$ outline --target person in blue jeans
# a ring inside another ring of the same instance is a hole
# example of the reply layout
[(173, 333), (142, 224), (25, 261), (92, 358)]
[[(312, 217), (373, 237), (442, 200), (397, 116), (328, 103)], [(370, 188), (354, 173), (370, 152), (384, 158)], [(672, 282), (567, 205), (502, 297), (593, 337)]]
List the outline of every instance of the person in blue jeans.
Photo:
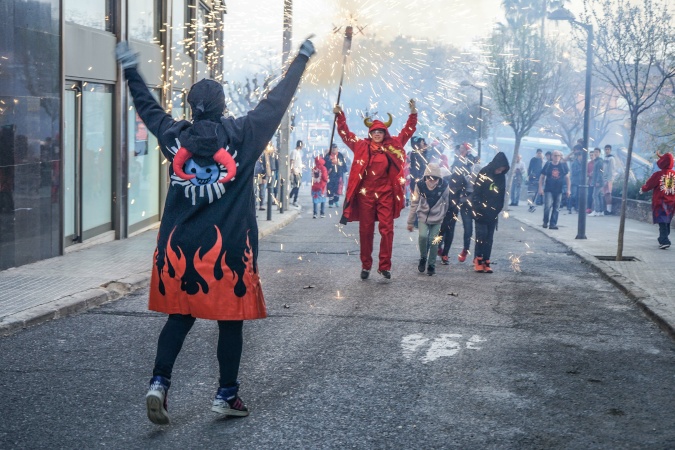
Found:
[(443, 174), (439, 165), (435, 163), (429, 163), (425, 169), (422, 179), (415, 183), (407, 223), (407, 230), (413, 232), (415, 220), (417, 218), (419, 234), (418, 240), (420, 255), (418, 270), (421, 274), (426, 270), (429, 276), (435, 275), (435, 265), (438, 246), (440, 241), (439, 232), (449, 206), (449, 189), (448, 184), (443, 178)]
[(569, 198), (571, 191), (571, 183), (569, 169), (566, 163), (562, 161), (562, 151), (556, 150), (552, 154), (552, 160), (546, 163), (542, 169), (539, 181), (539, 194), (544, 196), (545, 201), (543, 223), (542, 227), (554, 230), (558, 230), (557, 223), (560, 204), (563, 193)]

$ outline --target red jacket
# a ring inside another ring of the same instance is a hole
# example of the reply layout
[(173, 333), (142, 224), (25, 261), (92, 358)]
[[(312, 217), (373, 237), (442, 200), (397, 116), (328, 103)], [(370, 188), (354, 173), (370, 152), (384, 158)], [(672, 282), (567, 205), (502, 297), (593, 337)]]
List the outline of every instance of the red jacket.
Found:
[(325, 196), (328, 179), (328, 173), (325, 164), (324, 159), (320, 157), (315, 157), (315, 166), (312, 172), (312, 184), (311, 190), (314, 194), (319, 192)]
[[(417, 114), (410, 114), (406, 124), (398, 136), (391, 136), (385, 125), (380, 120), (375, 120), (369, 130), (385, 129), (385, 136), (382, 146), (390, 163), (388, 178), (394, 193), (395, 202), (394, 207), (394, 218), (398, 218), (405, 205), (404, 187), (405, 181), (404, 169), (406, 158), (404, 147), (416, 130)], [(338, 132), (343, 141), (354, 153), (353, 161), (350, 173), (345, 200), (345, 204), (341, 223), (359, 220), (356, 204), (361, 183), (369, 163), (371, 138), (359, 139), (349, 130), (344, 113), (340, 112), (336, 117)]]
[(658, 167), (662, 169), (652, 175), (642, 187), (641, 191), (646, 192), (653, 189), (652, 201), (653, 223), (668, 223), (672, 220), (675, 209), (675, 171), (673, 171), (674, 160), (673, 155), (669, 153), (664, 153), (657, 162)]

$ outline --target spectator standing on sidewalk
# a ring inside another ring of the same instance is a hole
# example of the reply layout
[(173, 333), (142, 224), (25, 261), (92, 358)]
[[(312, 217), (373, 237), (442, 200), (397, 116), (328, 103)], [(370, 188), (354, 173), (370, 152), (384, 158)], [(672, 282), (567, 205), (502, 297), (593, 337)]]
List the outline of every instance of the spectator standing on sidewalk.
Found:
[(387, 279), (391, 279), (391, 261), (393, 246), (394, 222), (405, 205), (404, 186), (405, 145), (415, 131), (417, 122), (417, 111), (414, 98), (409, 101), (410, 113), (407, 121), (398, 136), (391, 136), (388, 129), (393, 119), (390, 114), (387, 123), (367, 118), (363, 120), (369, 131), (369, 138), (360, 139), (348, 128), (345, 116), (339, 104), (333, 108), (336, 115), (338, 133), (343, 141), (354, 153), (353, 161), (350, 172), (342, 217), (340, 223), (345, 224), (351, 221), (359, 221), (361, 272), (360, 277), (363, 281), (368, 278), (371, 270), (375, 222), (379, 221), (380, 243), (378, 273)]
[(344, 176), (348, 169), (344, 156), (338, 149), (338, 145), (333, 143), (331, 150), (324, 156), (325, 167), (328, 173), (329, 180), (327, 186), (327, 190), (328, 204), (329, 208), (335, 207), (339, 207), (339, 197), (343, 194), (344, 184)]
[(522, 161), (522, 157), (519, 153), (517, 156), (516, 164), (513, 166), (514, 174), (512, 182), (510, 195), (511, 199), (510, 206), (518, 206), (519, 202), (520, 195), (522, 188), (522, 184), (525, 173), (525, 166)]
[(612, 145), (605, 145), (604, 149), (605, 155), (603, 162), (603, 191), (605, 207), (604, 215), (612, 215), (612, 196), (613, 182), (615, 175), (617, 165), (613, 154), (612, 153)]
[(543, 199), (541, 196), (537, 196), (539, 179), (544, 163), (544, 158), (542, 149), (537, 149), (534, 157), (529, 162), (527, 174), (528, 178), (528, 193), (531, 197), (530, 200), (530, 205), (543, 205)]
[(448, 185), (443, 179), (440, 166), (435, 163), (428, 163), (423, 179), (416, 183), (412, 197), (407, 223), (407, 228), (411, 233), (414, 229), (415, 217), (418, 222), (418, 242), (420, 254), (420, 259), (418, 265), (418, 271), (424, 274), (425, 268), (429, 276), (435, 275), (435, 265), (438, 246), (440, 239), (439, 232), (448, 208), (449, 200), (449, 192)]
[(219, 385), (211, 408), (213, 412), (228, 416), (246, 416), (250, 413), (238, 395), (239, 388), (238, 375), (243, 343), (243, 320), (264, 319), (267, 315), (257, 264), (258, 250), (258, 231), (253, 200), (253, 174), (256, 161), (275, 132), (295, 93), (309, 59), (315, 51), (311, 41), (306, 40), (281, 80), (253, 110), (238, 118), (224, 117), (225, 97), (221, 83), (204, 78), (191, 87), (187, 98), (194, 121), (174, 120), (155, 99), (137, 69), (138, 57), (124, 41), (117, 45), (117, 60), (123, 70), (137, 112), (151, 133), (157, 137), (162, 152), (171, 163), (168, 168), (171, 181), (158, 234), (150, 285), (149, 310), (168, 314), (168, 319), (159, 336), (153, 374), (146, 397), (147, 416), (155, 424), (169, 424), (167, 403), (173, 367), (186, 337), (197, 318), (217, 320), (219, 330), (217, 355), (220, 371)]
[(583, 156), (582, 152), (574, 152), (570, 167), (570, 186), (571, 188), (569, 200), (567, 204), (568, 214), (572, 214), (573, 211), (578, 213), (578, 191), (579, 185), (583, 183), (584, 177), (582, 164), (581, 160)]
[(659, 224), (659, 234), (658, 241), (660, 249), (666, 249), (670, 247), (671, 243), (669, 239), (671, 221), (675, 212), (675, 172), (673, 169), (674, 159), (672, 153), (666, 153), (661, 155), (657, 152), (658, 159), (657, 164), (661, 170), (654, 173), (640, 189), (640, 193), (647, 192), (653, 189), (652, 201), (653, 222)]
[(291, 185), (292, 187), (288, 199), (292, 201), (292, 206), (298, 206), (297, 200), (299, 192), (299, 189), (302, 183), (303, 159), (303, 147), (304, 145), (302, 140), (297, 140), (295, 149), (291, 153), (289, 158), (291, 178)]
[(490, 261), (494, 235), (498, 221), (498, 216), (504, 206), (506, 187), (506, 174), (509, 169), (508, 159), (503, 152), (498, 152), (490, 163), (483, 168), (477, 176), (471, 200), (475, 221), (476, 232), (474, 252), (474, 268), (475, 272), (493, 273)]
[(325, 210), (324, 210), (327, 199), (326, 194), (326, 189), (329, 178), (328, 175), (323, 158), (318, 155), (315, 159), (315, 164), (312, 170), (312, 182), (311, 191), (313, 203), (313, 218), (317, 219), (317, 213), (318, 205), (320, 205), (320, 214), (321, 218), (325, 218)]
[(604, 183), (603, 178), (603, 160), (601, 156), (601, 148), (596, 147), (593, 152), (593, 170), (589, 184), (592, 189), (593, 201), (593, 212), (589, 215), (593, 217), (599, 216), (603, 216), (604, 208), (604, 200), (603, 187)]
[(539, 194), (544, 196), (545, 202), (543, 221), (543, 227), (554, 230), (558, 230), (557, 223), (560, 203), (563, 193), (569, 198), (570, 192), (570, 179), (569, 170), (566, 164), (562, 160), (562, 151), (556, 150), (552, 154), (552, 161), (547, 163), (543, 168), (540, 176), (539, 185)]

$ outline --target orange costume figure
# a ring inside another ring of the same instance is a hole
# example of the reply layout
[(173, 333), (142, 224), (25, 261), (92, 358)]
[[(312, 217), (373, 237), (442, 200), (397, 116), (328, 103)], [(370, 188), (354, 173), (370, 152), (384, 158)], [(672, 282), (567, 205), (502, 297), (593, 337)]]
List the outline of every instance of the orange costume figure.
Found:
[(361, 279), (367, 279), (373, 263), (372, 257), (375, 221), (379, 221), (379, 231), (381, 236), (378, 272), (387, 279), (391, 278), (391, 262), (393, 242), (394, 220), (405, 206), (405, 196), (404, 191), (405, 179), (404, 170), (406, 159), (404, 147), (416, 130), (417, 116), (415, 101), (411, 99), (409, 103), (410, 113), (406, 124), (398, 136), (391, 136), (388, 129), (392, 121), (391, 114), (387, 123), (367, 118), (363, 121), (369, 129), (369, 138), (360, 139), (348, 129), (344, 113), (339, 105), (334, 108), (336, 116), (338, 132), (344, 143), (354, 152), (354, 156), (349, 178), (341, 223), (359, 221), (360, 255), (362, 266)]

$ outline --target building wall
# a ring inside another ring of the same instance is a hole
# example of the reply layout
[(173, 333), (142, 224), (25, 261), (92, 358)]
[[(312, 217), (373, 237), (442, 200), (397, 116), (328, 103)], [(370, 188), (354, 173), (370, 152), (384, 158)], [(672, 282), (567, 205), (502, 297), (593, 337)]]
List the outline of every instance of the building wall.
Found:
[[(195, 24), (197, 4), (222, 11), (223, 1), (177, 0), (0, 0), (0, 15), (3, 25), (0, 29), (0, 270), (48, 258), (109, 240), (124, 238), (157, 222), (161, 217), (163, 198), (168, 185), (167, 166), (154, 139), (137, 118), (130, 95), (115, 62), (114, 47), (119, 40), (129, 40), (133, 49), (139, 53), (139, 69), (157, 100), (176, 117), (190, 115), (184, 98), (199, 69), (201, 79), (206, 73), (205, 66), (193, 64), (196, 51), (190, 39), (186, 46), (173, 46), (171, 40), (172, 8), (180, 9), (180, 20)], [(173, 65), (180, 65), (178, 75), (172, 71)], [(190, 38), (189, 29), (180, 34)]]
[(61, 234), (60, 167), (61, 82), (60, 71), (60, 23), (59, 0), (3, 0), (0, 4), (0, 15), (2, 22), (0, 29), (0, 270), (59, 255)]

